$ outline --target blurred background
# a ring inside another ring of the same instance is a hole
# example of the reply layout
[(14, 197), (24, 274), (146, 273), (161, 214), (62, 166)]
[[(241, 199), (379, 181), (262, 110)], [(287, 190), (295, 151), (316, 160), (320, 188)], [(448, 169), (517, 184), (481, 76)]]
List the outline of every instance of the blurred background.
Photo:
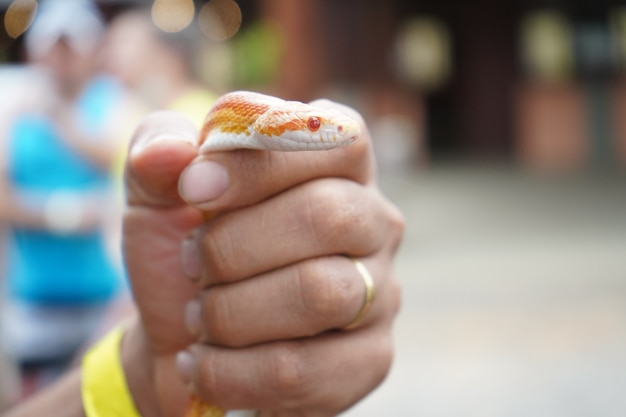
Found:
[[(116, 145), (120, 153), (130, 128), (143, 114), (156, 108), (180, 108), (179, 92), (203, 91), (203, 99), (185, 101), (182, 111), (232, 89), (250, 89), (304, 101), (324, 96), (353, 106), (365, 116), (373, 138), (380, 169), (379, 180), (385, 194), (401, 208), (407, 219), (407, 234), (397, 262), (397, 273), (404, 287), (403, 309), (396, 326), (397, 358), (388, 380), (371, 396), (345, 415), (350, 416), (626, 416), (626, 5), (610, 0), (459, 1), (449, 0), (212, 0), (100, 1), (94, 4), (108, 30), (92, 62), (120, 84), (120, 102), (128, 111), (116, 116), (118, 124), (129, 126)], [(48, 83), (27, 51), (28, 29), (45, 5), (34, 0), (1, 0), (0, 65), (0, 115), (13, 115), (17, 106), (32, 108)], [(151, 49), (144, 37), (150, 33), (180, 53), (168, 60), (168, 49)], [(0, 385), (0, 397), (15, 398), (17, 390), (4, 380)], [(116, 219), (109, 220), (110, 244), (115, 247)], [(114, 179), (119, 157), (110, 161)], [(142, 7), (144, 20), (129, 10)], [(16, 380), (4, 365), (6, 381)], [(172, 69), (156, 75), (154, 67)], [(148, 21), (151, 30), (136, 30)], [(158, 52), (164, 61), (152, 61)]]

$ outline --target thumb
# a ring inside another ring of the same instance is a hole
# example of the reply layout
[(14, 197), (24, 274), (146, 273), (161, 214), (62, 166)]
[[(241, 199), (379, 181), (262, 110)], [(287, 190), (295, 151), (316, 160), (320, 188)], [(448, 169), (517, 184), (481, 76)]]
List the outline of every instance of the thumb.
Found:
[(183, 348), (192, 341), (184, 325), (184, 305), (197, 294), (197, 288), (185, 277), (180, 265), (180, 247), (185, 236), (202, 222), (200, 211), (185, 204), (178, 194), (178, 182), (180, 174), (198, 154), (197, 131), (193, 123), (181, 115), (171, 112), (157, 112), (144, 119), (137, 129), (132, 140), (126, 164), (125, 178), (127, 199), (127, 207), (124, 214), (123, 243), (125, 263), (135, 298), (153, 352), (161, 354), (171, 354)]
[(126, 198), (129, 206), (143, 206), (159, 208), (180, 206), (185, 204), (178, 194), (178, 180), (181, 173), (185, 168), (198, 154), (198, 148), (197, 143), (198, 133), (197, 129), (191, 121), (182, 115), (174, 112), (160, 111), (147, 116), (139, 125), (132, 138), (126, 163), (125, 174)]

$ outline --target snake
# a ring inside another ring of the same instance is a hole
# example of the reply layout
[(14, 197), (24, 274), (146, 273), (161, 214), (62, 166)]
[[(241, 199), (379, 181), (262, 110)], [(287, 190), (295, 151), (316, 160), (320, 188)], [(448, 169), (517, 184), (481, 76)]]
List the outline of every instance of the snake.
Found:
[[(247, 91), (235, 91), (224, 95), (217, 99), (207, 114), (200, 133), (200, 153), (204, 154), (217, 151), (227, 151), (243, 149), (252, 149), (262, 151), (329, 151), (333, 149), (348, 146), (360, 136), (360, 123), (338, 109), (295, 101), (289, 101), (259, 93)], [(207, 403), (192, 394), (187, 409), (186, 417), (254, 417), (257, 412), (253, 410), (225, 410), (215, 405)], [(215, 213), (211, 213), (204, 218), (211, 218)]]

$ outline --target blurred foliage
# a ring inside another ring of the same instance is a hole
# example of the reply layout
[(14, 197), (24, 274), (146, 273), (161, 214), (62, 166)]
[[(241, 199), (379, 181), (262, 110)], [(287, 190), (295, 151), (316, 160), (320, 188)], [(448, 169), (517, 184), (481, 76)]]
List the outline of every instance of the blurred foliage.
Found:
[(269, 84), (274, 80), (278, 73), (281, 61), (280, 59), (283, 49), (282, 35), (279, 29), (275, 26), (266, 22), (258, 21), (243, 29), (242, 29), (235, 40), (234, 49), (234, 61), (235, 84), (248, 88), (260, 87)]

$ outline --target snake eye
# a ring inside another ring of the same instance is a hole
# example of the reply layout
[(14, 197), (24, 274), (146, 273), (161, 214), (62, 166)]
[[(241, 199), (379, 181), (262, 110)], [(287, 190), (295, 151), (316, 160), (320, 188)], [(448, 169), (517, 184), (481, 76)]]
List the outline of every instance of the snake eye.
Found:
[(312, 117), (308, 119), (307, 124), (308, 129), (313, 132), (317, 131), (320, 127), (321, 126), (321, 122), (319, 118), (317, 117)]

